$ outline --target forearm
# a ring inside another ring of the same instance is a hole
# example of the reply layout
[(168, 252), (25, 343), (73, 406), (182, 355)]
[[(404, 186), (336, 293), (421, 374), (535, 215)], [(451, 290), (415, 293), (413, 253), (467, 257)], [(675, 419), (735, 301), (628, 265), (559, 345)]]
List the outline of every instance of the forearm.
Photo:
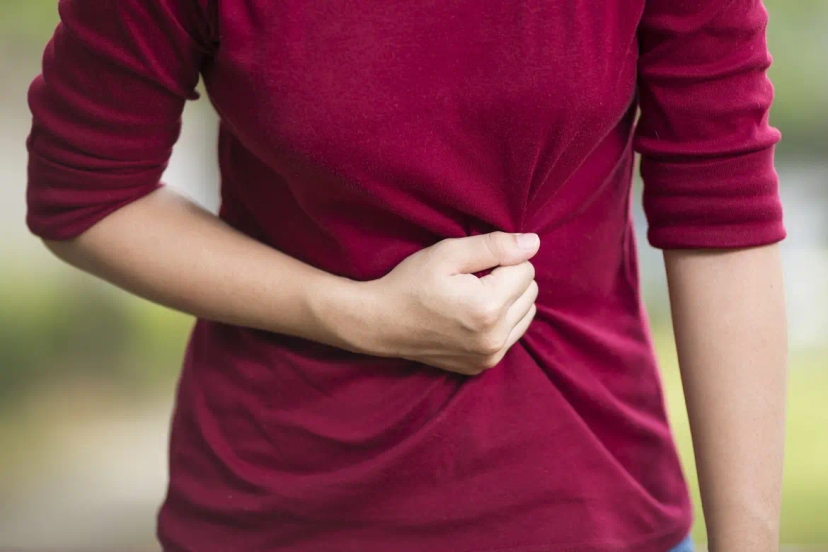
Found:
[(761, 552), (777, 550), (784, 441), (787, 347), (784, 300), (778, 247), (773, 246), (735, 251), (667, 251), (665, 255), (678, 353), (692, 433), (711, 552)]
[(364, 299), (360, 284), (319, 270), (256, 241), (235, 230), (213, 215), (172, 191), (163, 188), (112, 214), (73, 240), (47, 242), (47, 246), (59, 257), (70, 264), (149, 300), (202, 318), (296, 336), (353, 350), (359, 349), (358, 339), (344, 332), (363, 323), (359, 306)]

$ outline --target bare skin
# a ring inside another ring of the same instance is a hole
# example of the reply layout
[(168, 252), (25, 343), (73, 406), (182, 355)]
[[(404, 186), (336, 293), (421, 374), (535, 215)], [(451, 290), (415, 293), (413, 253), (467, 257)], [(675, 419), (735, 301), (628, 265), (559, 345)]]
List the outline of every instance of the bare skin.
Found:
[(787, 362), (786, 319), (779, 248), (772, 246), (729, 251), (667, 251), (665, 255), (678, 353), (693, 438), (705, 518), (708, 530), (710, 552), (776, 552), (779, 548), (779, 526), (783, 464)]
[[(470, 376), (492, 368), (521, 337), (533, 319), (538, 290), (530, 260), (540, 247), (536, 234), (525, 234), (523, 248), (515, 235), (502, 233), (446, 240), (410, 256), (384, 277), (370, 282), (358, 282), (326, 273), (248, 238), (174, 192), (164, 188), (117, 211), (73, 240), (46, 243), (64, 261), (151, 301), (204, 318), (296, 336), (366, 354), (409, 359)], [(665, 254), (678, 350), (695, 447), (711, 552), (766, 552), (777, 551), (784, 430), (786, 363), (785, 317), (778, 249), (773, 246), (735, 251), (670, 251)], [(494, 267), (490, 275), (478, 279), (473, 273)]]
[[(383, 278), (368, 282), (358, 282), (326, 273), (249, 238), (171, 190), (162, 188), (110, 215), (73, 240), (47, 242), (47, 246), (64, 261), (151, 301), (203, 318), (297, 336), (366, 354), (406, 358), (458, 373), (474, 375), (494, 366), (525, 332), (534, 316), (538, 290), (530, 260), (539, 248), (537, 235), (526, 234), (527, 248), (520, 247), (516, 235), (499, 233), (443, 241), (412, 255)], [(473, 272), (496, 268), (484, 278), (477, 278)]]

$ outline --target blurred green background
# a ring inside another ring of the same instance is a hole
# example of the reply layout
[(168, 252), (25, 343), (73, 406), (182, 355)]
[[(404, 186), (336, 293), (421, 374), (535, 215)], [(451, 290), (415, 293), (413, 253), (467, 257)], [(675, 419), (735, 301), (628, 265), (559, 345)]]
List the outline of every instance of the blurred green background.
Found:
[[(25, 141), (30, 121), (24, 95), (29, 83), (39, 71), (40, 54), (57, 20), (55, 0), (0, 0), (0, 237), (0, 546), (41, 550), (154, 550), (154, 516), (165, 489), (167, 428), (177, 374), (191, 319), (126, 295), (67, 268), (49, 256), (24, 227)], [(766, 0), (771, 16), (769, 39), (775, 62), (771, 75), (778, 93), (771, 120), (785, 135), (777, 156), (790, 236), (783, 246), (792, 345), (788, 439), (782, 537), (790, 545), (828, 545), (828, 63), (828, 0)], [(652, 318), (671, 415), (685, 466), (695, 488), (694, 463), (672, 339), (661, 257), (643, 240), (644, 222), (639, 208), (637, 218), (644, 290)], [(217, 179), (214, 150), (215, 116), (206, 100), (187, 106), (184, 131), (165, 179), (213, 210), (217, 205)], [(703, 523), (696, 523), (695, 536), (705, 541)]]

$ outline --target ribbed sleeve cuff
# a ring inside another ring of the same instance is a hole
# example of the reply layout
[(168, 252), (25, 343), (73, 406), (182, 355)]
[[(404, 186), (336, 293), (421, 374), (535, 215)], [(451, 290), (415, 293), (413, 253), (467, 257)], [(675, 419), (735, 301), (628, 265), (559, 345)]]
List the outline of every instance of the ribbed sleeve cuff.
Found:
[(643, 206), (648, 220), (648, 240), (652, 246), (660, 249), (733, 248), (760, 246), (780, 241), (786, 237), (779, 191), (779, 180), (773, 164), (773, 147), (742, 155), (692, 161), (685, 158), (679, 161), (642, 157), (641, 173), (644, 184)]
[(28, 167), (27, 210), (26, 223), (32, 233), (44, 239), (53, 240), (64, 240), (74, 238), (104, 218), (121, 208), (147, 195), (162, 186), (160, 180), (161, 172), (156, 170), (135, 172), (100, 172), (84, 171), (56, 164), (30, 151)]

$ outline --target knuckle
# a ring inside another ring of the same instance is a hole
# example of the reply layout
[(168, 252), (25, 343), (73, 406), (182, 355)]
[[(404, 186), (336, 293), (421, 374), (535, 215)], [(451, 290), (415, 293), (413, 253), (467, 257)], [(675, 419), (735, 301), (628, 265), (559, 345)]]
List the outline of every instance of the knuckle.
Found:
[(497, 231), (499, 232), (493, 232), (485, 235), (483, 242), (486, 247), (492, 255), (499, 258), (503, 250), (503, 245), (506, 234), (503, 232)]
[(484, 329), (490, 328), (496, 325), (499, 321), (502, 315), (502, 307), (497, 302), (491, 301), (485, 301), (478, 305), (475, 310), (475, 319), (480, 327)]
[(489, 333), (483, 334), (479, 340), (478, 347), (479, 352), (487, 357), (495, 355), (499, 353), (506, 343), (506, 339), (494, 331)]

